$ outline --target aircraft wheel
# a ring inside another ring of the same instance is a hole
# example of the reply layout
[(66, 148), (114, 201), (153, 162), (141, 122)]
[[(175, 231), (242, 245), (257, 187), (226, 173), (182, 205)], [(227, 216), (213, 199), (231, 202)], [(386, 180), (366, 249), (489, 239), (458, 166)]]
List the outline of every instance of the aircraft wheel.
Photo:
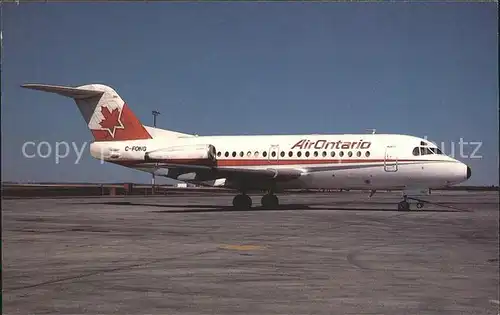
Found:
[(277, 196), (273, 194), (267, 194), (262, 197), (261, 202), (262, 206), (267, 209), (271, 208), (275, 208), (279, 206), (279, 200)]
[(417, 208), (419, 209), (423, 208), (424, 204), (425, 203), (419, 202), (417, 204)]
[(410, 210), (410, 206), (408, 202), (406, 201), (400, 201), (402, 202), (398, 203), (398, 210), (401, 211), (408, 211)]
[(240, 195), (236, 195), (233, 200), (233, 207), (238, 210), (245, 210), (250, 209), (252, 205), (252, 201), (250, 197), (248, 195), (244, 194), (238, 194)]

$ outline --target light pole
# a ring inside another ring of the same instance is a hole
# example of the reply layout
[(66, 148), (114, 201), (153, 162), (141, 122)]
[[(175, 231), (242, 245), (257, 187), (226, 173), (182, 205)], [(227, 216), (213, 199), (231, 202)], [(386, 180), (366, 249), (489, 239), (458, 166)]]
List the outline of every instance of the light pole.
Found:
[[(155, 192), (155, 174), (157, 163), (155, 163), (155, 167), (152, 174), (152, 194), (156, 193)], [(160, 112), (155, 110), (152, 111), (153, 119), (153, 125), (156, 129), (156, 119), (159, 114), (160, 116)]]
[(160, 116), (160, 112), (155, 110), (152, 111), (153, 119), (153, 124), (156, 129), (156, 118), (159, 114)]

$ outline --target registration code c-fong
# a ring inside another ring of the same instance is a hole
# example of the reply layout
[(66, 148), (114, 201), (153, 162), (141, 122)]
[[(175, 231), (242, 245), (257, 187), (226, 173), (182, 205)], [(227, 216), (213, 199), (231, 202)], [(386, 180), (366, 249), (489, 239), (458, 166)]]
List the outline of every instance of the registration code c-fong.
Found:
[(125, 146), (125, 151), (133, 151), (140, 152), (147, 151), (147, 147), (145, 146)]

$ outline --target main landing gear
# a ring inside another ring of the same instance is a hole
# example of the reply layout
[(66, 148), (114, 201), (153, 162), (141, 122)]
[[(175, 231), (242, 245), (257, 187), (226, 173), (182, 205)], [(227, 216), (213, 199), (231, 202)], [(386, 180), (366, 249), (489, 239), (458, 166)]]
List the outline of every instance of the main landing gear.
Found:
[(279, 206), (279, 200), (277, 196), (271, 193), (268, 193), (262, 197), (261, 202), (262, 206), (267, 209), (271, 208), (275, 208)]
[(250, 209), (252, 205), (252, 201), (250, 197), (248, 195), (244, 194), (238, 194), (240, 195), (236, 195), (233, 200), (233, 207), (236, 209), (241, 210), (245, 210)]
[[(252, 205), (252, 201), (250, 197), (244, 193), (243, 193), (236, 195), (233, 200), (233, 207), (238, 210), (246, 210), (250, 209)], [(279, 200), (277, 196), (271, 193), (267, 193), (269, 194), (264, 195), (261, 200), (262, 207), (266, 209), (270, 209), (275, 208), (279, 206)]]

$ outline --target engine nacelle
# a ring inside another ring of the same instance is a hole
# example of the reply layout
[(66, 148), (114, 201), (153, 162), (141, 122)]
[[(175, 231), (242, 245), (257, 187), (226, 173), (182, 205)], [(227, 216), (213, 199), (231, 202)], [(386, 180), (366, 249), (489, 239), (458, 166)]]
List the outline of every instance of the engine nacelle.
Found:
[(176, 146), (168, 147), (152, 151), (145, 154), (145, 159), (150, 161), (173, 162), (177, 162), (181, 163), (186, 162), (206, 161), (212, 163), (216, 163), (216, 150), (214, 146), (209, 144), (207, 145), (201, 144), (199, 145), (188, 145)]

